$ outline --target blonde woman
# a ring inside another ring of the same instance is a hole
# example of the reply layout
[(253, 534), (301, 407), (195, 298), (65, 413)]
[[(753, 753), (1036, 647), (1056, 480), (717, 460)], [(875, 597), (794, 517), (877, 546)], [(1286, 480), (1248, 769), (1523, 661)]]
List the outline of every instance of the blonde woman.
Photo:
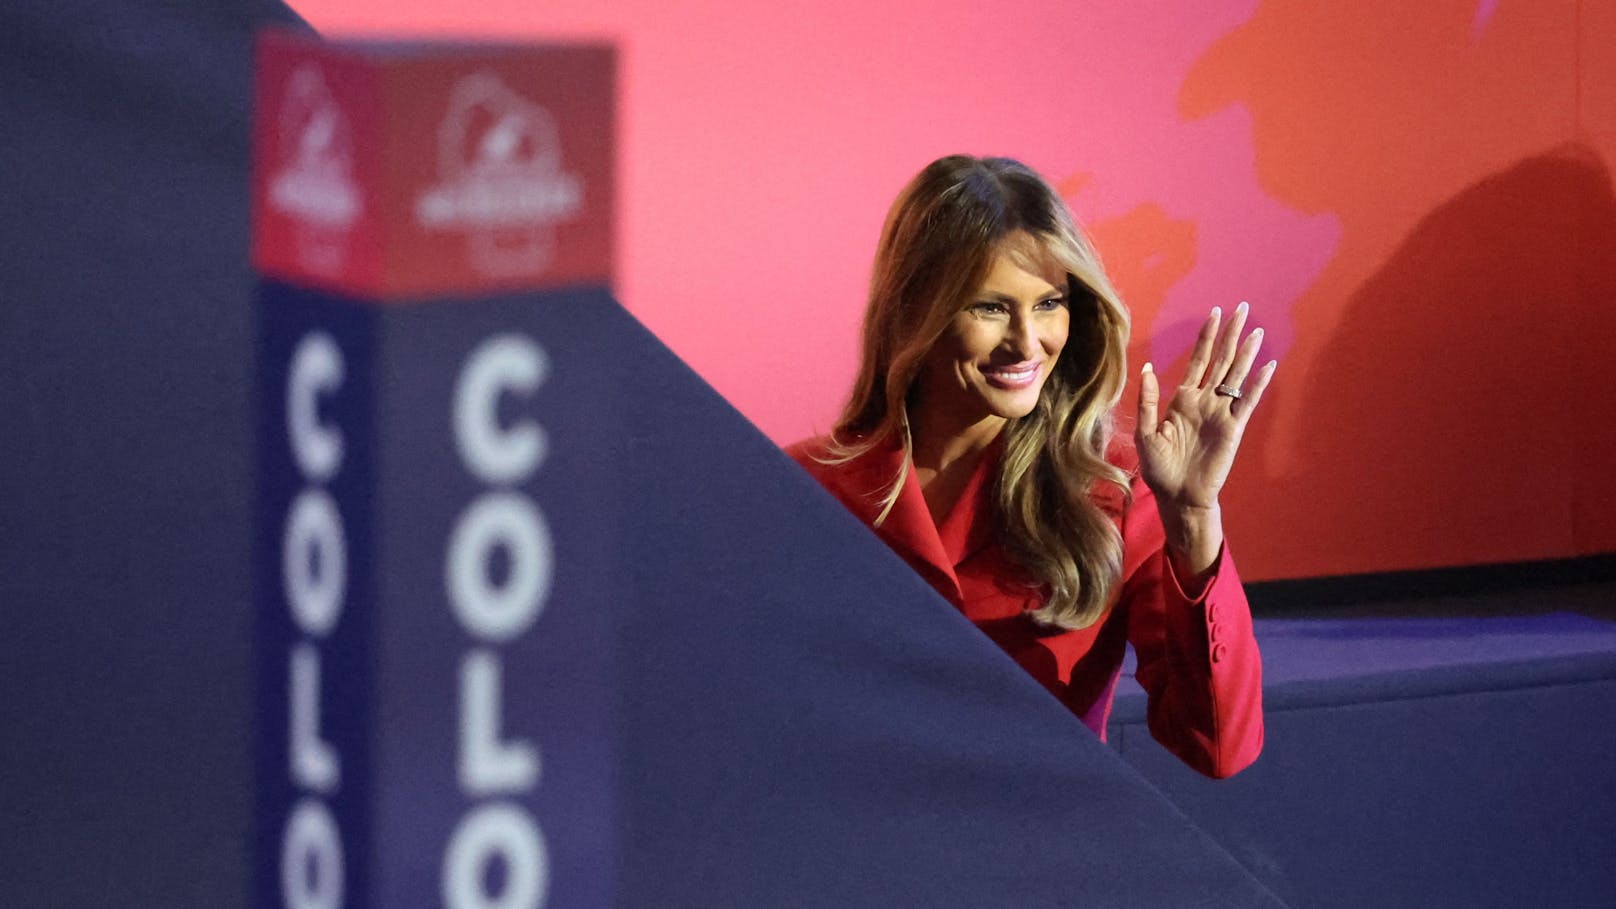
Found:
[(1208, 776), (1227, 777), (1255, 760), (1263, 739), (1259, 658), (1245, 595), (1224, 540), (1219, 499), (1243, 432), (1274, 372), (1274, 361), (1253, 372), (1262, 329), (1241, 336), (1247, 315), (1244, 303), (1226, 318), (1215, 307), (1200, 330), (1183, 381), (1164, 410), (1150, 364), (1141, 372), (1137, 430), (1131, 440), (1113, 435), (1113, 411), (1124, 388), (1129, 316), (1059, 196), (1031, 170), (1011, 159), (952, 156), (933, 162), (906, 187), (890, 210), (877, 253), (863, 332), (861, 365), (848, 403), (830, 437), (795, 444), (788, 450), (815, 478), (1103, 739), (1126, 642), (1135, 646), (1153, 736), (1187, 763)]

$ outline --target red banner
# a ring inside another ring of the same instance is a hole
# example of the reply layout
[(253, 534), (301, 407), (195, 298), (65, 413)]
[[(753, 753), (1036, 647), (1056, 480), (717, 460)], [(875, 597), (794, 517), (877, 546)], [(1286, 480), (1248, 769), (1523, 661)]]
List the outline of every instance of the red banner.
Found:
[(259, 42), (254, 128), (253, 263), (264, 275), (390, 301), (511, 289), (611, 283), (615, 54), (607, 46), (532, 47), (468, 46), (460, 51), (428, 57), (397, 43), (329, 44), (291, 35), (269, 35)]

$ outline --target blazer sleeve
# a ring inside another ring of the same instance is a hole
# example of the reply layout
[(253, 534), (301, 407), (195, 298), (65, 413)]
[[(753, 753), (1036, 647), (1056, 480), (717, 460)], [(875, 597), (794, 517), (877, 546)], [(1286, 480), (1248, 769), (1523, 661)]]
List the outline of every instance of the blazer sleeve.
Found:
[(1137, 652), (1137, 679), (1148, 695), (1147, 723), (1154, 739), (1197, 771), (1213, 778), (1226, 778), (1250, 765), (1261, 752), (1264, 732), (1261, 684), (1261, 662), (1246, 596), (1225, 541), (1210, 579), (1194, 596), (1184, 592), (1164, 552), (1165, 534), (1151, 490), (1136, 478), (1122, 524), (1124, 543), (1124, 579), (1117, 606), (1128, 616), (1128, 637)]

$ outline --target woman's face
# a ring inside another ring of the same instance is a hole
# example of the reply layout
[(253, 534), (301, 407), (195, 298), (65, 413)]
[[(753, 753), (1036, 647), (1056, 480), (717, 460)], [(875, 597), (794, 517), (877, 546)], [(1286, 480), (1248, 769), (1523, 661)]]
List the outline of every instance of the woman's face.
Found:
[(924, 358), (917, 382), (919, 419), (963, 427), (972, 426), (987, 418), (1020, 418), (1031, 412), (1067, 341), (1070, 322), (1066, 273), (1044, 256), (1007, 256), (1006, 248), (1033, 249), (1029, 237), (1026, 242), (1006, 243), (996, 256), (981, 287), (951, 323)]

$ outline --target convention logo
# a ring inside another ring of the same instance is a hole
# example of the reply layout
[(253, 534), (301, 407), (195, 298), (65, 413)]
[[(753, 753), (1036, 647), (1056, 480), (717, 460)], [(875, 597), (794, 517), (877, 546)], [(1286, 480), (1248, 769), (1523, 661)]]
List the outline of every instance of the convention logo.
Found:
[(491, 73), (477, 73), (462, 80), (454, 89), (446, 116), (439, 130), (438, 181), (417, 197), (414, 209), (416, 222), (422, 229), (464, 233), (472, 268), (488, 277), (532, 277), (546, 270), (555, 256), (555, 225), (576, 217), (582, 208), (583, 180), (563, 169), (558, 129), (547, 111), (510, 90)]
[(281, 167), (271, 179), (268, 191), (268, 206), (294, 219), (298, 259), (306, 268), (327, 273), (339, 271), (345, 259), (350, 233), (362, 210), (362, 193), (353, 175), (354, 153), (352, 132), (317, 66), (307, 63), (295, 70), (288, 81), (279, 119), (277, 154)]

